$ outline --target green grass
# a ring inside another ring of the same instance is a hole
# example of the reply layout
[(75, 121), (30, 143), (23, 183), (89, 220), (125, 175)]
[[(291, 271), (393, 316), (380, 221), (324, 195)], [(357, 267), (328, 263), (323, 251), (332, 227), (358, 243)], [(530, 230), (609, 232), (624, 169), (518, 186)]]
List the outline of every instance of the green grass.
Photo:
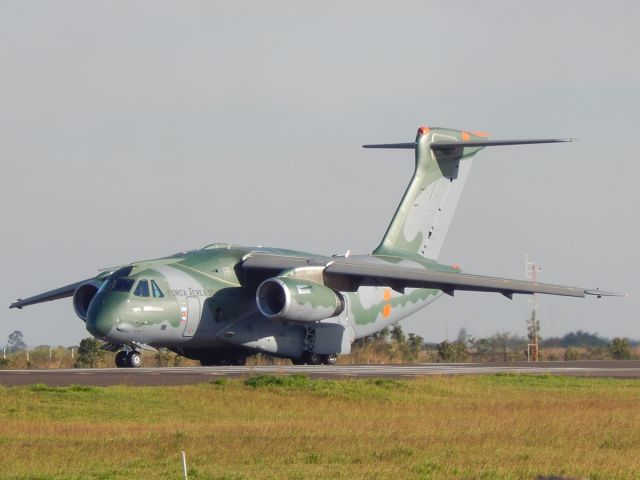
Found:
[(551, 475), (598, 479), (640, 479), (640, 382), (632, 380), (594, 379), (549, 376), (509, 375), (462, 377), (433, 377), (417, 380), (313, 380), (304, 376), (266, 376), (237, 379), (220, 378), (204, 384), (176, 387), (50, 387), (43, 385), (0, 389), (0, 478), (25, 479), (61, 479), (180, 478), (180, 451), (186, 450), (191, 479), (342, 478), (412, 478), (527, 479)]

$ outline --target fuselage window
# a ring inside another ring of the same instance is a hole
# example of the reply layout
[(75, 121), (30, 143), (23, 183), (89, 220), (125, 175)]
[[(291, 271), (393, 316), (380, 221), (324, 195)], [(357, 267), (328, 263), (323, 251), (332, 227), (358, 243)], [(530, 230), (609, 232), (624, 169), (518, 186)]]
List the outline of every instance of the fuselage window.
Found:
[(134, 280), (130, 278), (119, 278), (114, 281), (111, 289), (110, 290), (114, 292), (124, 292), (128, 293), (133, 286)]
[(152, 297), (157, 298), (164, 298), (164, 295), (161, 290), (157, 284), (154, 280), (151, 280)]
[(134, 295), (141, 297), (149, 297), (149, 288), (148, 281), (145, 279), (141, 280), (140, 280), (134, 292)]

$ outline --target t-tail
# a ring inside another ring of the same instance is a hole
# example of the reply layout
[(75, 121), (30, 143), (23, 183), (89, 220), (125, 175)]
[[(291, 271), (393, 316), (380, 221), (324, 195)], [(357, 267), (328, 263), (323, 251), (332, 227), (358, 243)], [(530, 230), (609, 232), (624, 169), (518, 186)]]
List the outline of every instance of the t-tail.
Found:
[(415, 151), (415, 170), (412, 178), (380, 245), (374, 250), (373, 255), (387, 255), (404, 257), (417, 255), (434, 260), (438, 258), (475, 155), (485, 147), (528, 144), (567, 142), (572, 139), (489, 140), (486, 133), (461, 131), (452, 129), (422, 127), (418, 129), (415, 142), (407, 143), (364, 145), (365, 148), (411, 149)]

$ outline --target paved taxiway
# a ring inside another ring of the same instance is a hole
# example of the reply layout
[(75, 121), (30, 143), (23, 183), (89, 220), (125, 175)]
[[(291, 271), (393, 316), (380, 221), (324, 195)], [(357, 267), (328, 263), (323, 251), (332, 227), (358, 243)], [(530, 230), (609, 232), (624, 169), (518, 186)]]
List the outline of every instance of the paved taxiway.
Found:
[(113, 385), (177, 385), (204, 382), (223, 376), (243, 376), (269, 374), (305, 374), (315, 378), (370, 378), (375, 377), (398, 378), (410, 378), (434, 375), (470, 375), (503, 373), (526, 374), (547, 374), (592, 377), (640, 378), (640, 361), (577, 361), (575, 362), (541, 362), (537, 364), (522, 362), (479, 364), (425, 364), (379, 365), (304, 366), (200, 367), (145, 368), (133, 369), (62, 369), (40, 370), (0, 370), (0, 385), (13, 386), (41, 383), (53, 386), (60, 386), (76, 384), (102, 386)]

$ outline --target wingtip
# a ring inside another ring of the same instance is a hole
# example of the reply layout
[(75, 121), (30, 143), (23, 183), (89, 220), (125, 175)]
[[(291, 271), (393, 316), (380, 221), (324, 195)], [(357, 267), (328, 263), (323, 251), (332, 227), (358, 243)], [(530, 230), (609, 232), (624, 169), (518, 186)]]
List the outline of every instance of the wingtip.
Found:
[(18, 298), (18, 299), (10, 304), (9, 309), (17, 308), (20, 309), (23, 307), (19, 304), (22, 302), (22, 298)]
[(621, 293), (605, 291), (601, 290), (598, 288), (594, 289), (588, 289), (584, 290), (585, 295), (590, 295), (598, 297), (596, 298), (607, 297), (627, 297), (630, 295), (627, 293)]

